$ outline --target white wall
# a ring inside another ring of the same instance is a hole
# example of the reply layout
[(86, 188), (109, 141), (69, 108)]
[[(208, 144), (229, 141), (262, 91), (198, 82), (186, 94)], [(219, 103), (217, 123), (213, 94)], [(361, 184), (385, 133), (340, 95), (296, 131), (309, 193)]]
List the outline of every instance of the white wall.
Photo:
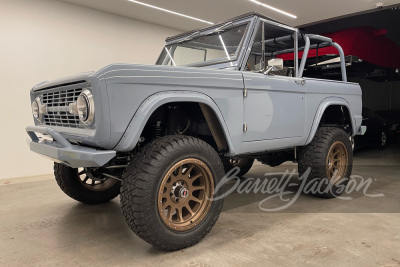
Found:
[(47, 174), (52, 172), (52, 162), (40, 156), (29, 151), (26, 142), (27, 135), (25, 131), (25, 126), (33, 124), (30, 105), (29, 90), (39, 82), (53, 79), (76, 73), (93, 70), (97, 70), (111, 63), (131, 63), (154, 64), (164, 43), (166, 37), (180, 33), (180, 31), (74, 5), (53, 0), (0, 0), (0, 128), (0, 179)]

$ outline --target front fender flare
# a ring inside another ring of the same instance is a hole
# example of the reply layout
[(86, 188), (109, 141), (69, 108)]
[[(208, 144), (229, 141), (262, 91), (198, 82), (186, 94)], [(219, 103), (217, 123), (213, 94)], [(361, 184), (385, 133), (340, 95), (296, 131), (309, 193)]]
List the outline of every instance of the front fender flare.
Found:
[[(318, 129), (319, 124), (326, 109), (330, 106), (334, 105), (338, 105), (345, 106), (348, 110), (350, 116), (352, 127), (352, 135), (356, 135), (358, 131), (358, 126), (360, 119), (354, 117), (351, 111), (349, 103), (344, 99), (339, 97), (328, 97), (321, 101), (320, 105), (319, 105), (316, 113), (314, 119), (308, 138), (305, 144), (306, 145), (310, 143), (313, 139)], [(360, 115), (361, 119), (362, 121), (362, 117)]]
[(134, 115), (121, 139), (113, 150), (124, 152), (130, 151), (134, 149), (148, 120), (155, 110), (164, 104), (176, 102), (193, 102), (206, 104), (214, 111), (221, 125), (227, 140), (228, 148), (230, 153), (234, 153), (232, 143), (228, 128), (220, 110), (214, 101), (208, 96), (199, 92), (187, 91), (170, 91), (166, 92), (160, 92), (152, 95), (144, 100)]

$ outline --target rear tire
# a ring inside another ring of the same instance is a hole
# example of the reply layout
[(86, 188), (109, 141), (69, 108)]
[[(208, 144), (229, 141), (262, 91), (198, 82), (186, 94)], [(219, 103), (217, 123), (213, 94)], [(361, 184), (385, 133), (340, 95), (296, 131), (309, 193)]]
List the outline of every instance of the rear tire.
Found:
[(157, 139), (151, 143), (147, 144), (132, 160), (125, 172), (121, 188), (121, 208), (127, 223), (134, 233), (152, 245), (160, 249), (172, 251), (182, 249), (194, 245), (204, 238), (211, 230), (218, 218), (223, 205), (223, 199), (216, 200), (212, 199), (221, 195), (224, 191), (225, 185), (218, 192), (214, 192), (214, 188), (221, 180), (224, 175), (223, 166), (218, 154), (210, 145), (199, 139), (187, 136), (166, 136)]
[[(306, 185), (303, 189), (305, 193), (327, 198), (333, 198), (342, 194), (347, 186), (352, 170), (353, 156), (351, 143), (347, 134), (343, 129), (332, 127), (320, 127), (317, 131), (312, 142), (300, 150), (298, 156), (298, 166), (299, 176), (302, 177), (310, 167), (310, 172), (308, 177), (303, 177), (306, 181)], [(320, 184), (320, 190), (310, 190), (314, 183)]]
[(82, 170), (75, 169), (58, 163), (54, 163), (54, 173), (57, 183), (63, 192), (71, 198), (83, 203), (88, 204), (99, 204), (107, 202), (113, 199), (119, 195), (120, 186), (120, 182), (111, 178), (105, 179), (101, 181), (92, 180), (87, 176), (87, 172), (82, 167)]

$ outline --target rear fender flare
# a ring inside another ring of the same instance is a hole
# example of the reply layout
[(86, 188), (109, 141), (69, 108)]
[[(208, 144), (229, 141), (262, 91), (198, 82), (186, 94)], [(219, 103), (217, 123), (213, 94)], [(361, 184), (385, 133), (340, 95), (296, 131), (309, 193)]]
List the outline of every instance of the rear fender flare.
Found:
[(349, 103), (344, 99), (343, 98), (335, 97), (328, 97), (321, 101), (320, 105), (319, 105), (310, 131), (309, 136), (305, 144), (306, 145), (310, 143), (313, 139), (318, 129), (319, 125), (319, 124), (326, 109), (330, 106), (334, 105), (338, 105), (345, 106), (347, 109), (349, 113), (351, 121), (352, 130), (352, 134), (353, 136), (357, 134), (356, 120), (353, 115), (351, 111)]

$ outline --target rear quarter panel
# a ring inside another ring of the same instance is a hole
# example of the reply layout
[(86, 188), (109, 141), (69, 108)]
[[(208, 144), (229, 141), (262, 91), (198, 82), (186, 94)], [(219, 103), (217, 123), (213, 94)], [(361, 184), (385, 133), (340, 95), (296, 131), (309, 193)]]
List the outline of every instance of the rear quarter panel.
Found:
[(361, 113), (362, 111), (362, 94), (361, 87), (356, 83), (329, 80), (325, 80), (310, 78), (305, 78), (306, 82), (306, 112), (305, 131), (304, 135), (306, 141), (304, 144), (311, 142), (316, 130), (316, 126), (318, 126), (320, 117), (325, 109), (330, 105), (342, 103), (349, 108), (350, 115), (352, 120), (353, 135), (357, 134), (361, 125), (362, 119)]

